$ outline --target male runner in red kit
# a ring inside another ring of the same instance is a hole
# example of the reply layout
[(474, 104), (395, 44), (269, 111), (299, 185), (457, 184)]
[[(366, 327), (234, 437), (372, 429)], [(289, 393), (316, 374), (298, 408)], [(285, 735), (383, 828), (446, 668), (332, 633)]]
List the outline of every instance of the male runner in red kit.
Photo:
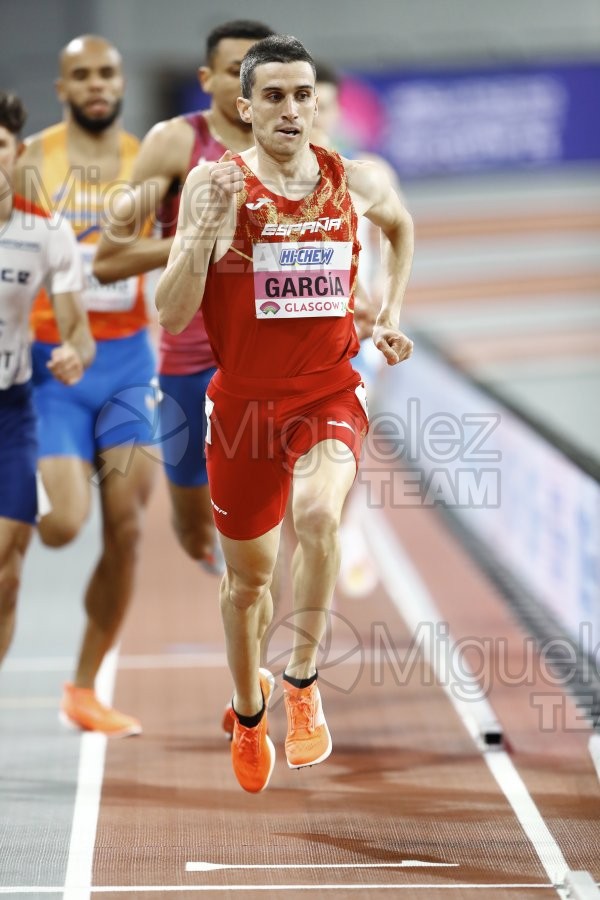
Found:
[(156, 291), (160, 323), (173, 334), (183, 330), (201, 305), (218, 369), (207, 390), (207, 458), (211, 501), (227, 564), (220, 592), (229, 666), (234, 680), (232, 761), (237, 780), (247, 792), (263, 791), (273, 771), (275, 751), (267, 732), (266, 708), (273, 688), (273, 677), (259, 668), (260, 640), (273, 615), (270, 588), (287, 498), (293, 484), (293, 519), (299, 543), (292, 563), (297, 632), (283, 678), (288, 724), (285, 749), (289, 767), (300, 768), (328, 758), (332, 745), (317, 686), (316, 656), (339, 566), (338, 529), (343, 502), (355, 478), (362, 440), (368, 426), (362, 384), (350, 361), (359, 348), (352, 314), (359, 245), (356, 235), (358, 215), (364, 215), (383, 231), (384, 294), (372, 338), (391, 366), (411, 356), (412, 342), (397, 328), (400, 309), (410, 271), (413, 246), (412, 221), (382, 168), (372, 162), (343, 160), (337, 153), (308, 144), (317, 107), (314, 62), (299, 40), (279, 35), (261, 40), (246, 53), (241, 69), (240, 116), (252, 126), (256, 146), (235, 157), (227, 152), (218, 163), (200, 165), (188, 175), (180, 207), (178, 229), (167, 266)]

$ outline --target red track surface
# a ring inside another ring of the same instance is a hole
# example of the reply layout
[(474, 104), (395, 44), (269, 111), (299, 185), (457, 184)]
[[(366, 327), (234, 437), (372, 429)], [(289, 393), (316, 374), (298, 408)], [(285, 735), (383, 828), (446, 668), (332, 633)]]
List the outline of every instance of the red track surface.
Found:
[[(141, 738), (109, 742), (94, 862), (94, 885), (203, 886), (202, 896), (239, 896), (234, 886), (257, 885), (243, 897), (273, 896), (398, 897), (536, 898), (557, 896), (534, 850), (483, 759), (440, 687), (432, 683), (427, 668), (418, 664), (405, 684), (399, 685), (389, 664), (381, 668), (370, 656), (374, 623), (380, 623), (400, 652), (411, 643), (407, 629), (381, 585), (362, 601), (337, 596), (329, 663), (348, 652), (347, 662), (322, 669), (324, 705), (335, 747), (329, 761), (301, 772), (288, 770), (284, 756), (285, 718), (278, 691), (269, 723), (279, 756), (271, 783), (263, 795), (246, 795), (238, 786), (231, 770), (228, 746), (220, 732), (220, 716), (232, 686), (221, 654), (223, 645), (215, 581), (202, 573), (179, 552), (170, 530), (166, 496), (162, 482), (151, 506), (136, 602), (123, 640), (115, 701), (119, 707), (141, 715), (145, 730)], [(512, 759), (571, 868), (586, 869), (600, 880), (599, 784), (587, 752), (588, 729), (565, 696), (558, 726), (544, 731), (538, 694), (562, 692), (541, 682), (536, 661), (527, 670), (526, 684), (511, 687), (500, 683), (498, 661), (490, 653), (481, 676), (491, 684), (490, 699), (510, 741)], [(457, 640), (465, 637), (506, 638), (511, 672), (519, 672), (526, 650), (525, 638), (495, 590), (429, 508), (387, 510), (389, 523), (409, 554)], [(356, 864), (398, 863), (404, 860), (456, 864), (451, 868), (351, 868)], [(273, 868), (185, 872), (186, 861)], [(272, 640), (271, 657), (284, 650), (287, 630), (280, 626)], [(272, 889), (277, 885), (324, 885), (319, 890)], [(355, 646), (346, 618), (361, 638), (358, 651)], [(285, 866), (339, 866), (330, 868), (277, 868)]]

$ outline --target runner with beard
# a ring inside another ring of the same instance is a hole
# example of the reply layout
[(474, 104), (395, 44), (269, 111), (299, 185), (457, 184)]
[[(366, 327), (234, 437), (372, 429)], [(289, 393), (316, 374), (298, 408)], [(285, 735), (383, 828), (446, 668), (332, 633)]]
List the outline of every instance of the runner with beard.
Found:
[(30, 138), (20, 164), (16, 189), (30, 201), (69, 220), (77, 236), (87, 281), (83, 296), (97, 348), (96, 360), (76, 386), (67, 388), (50, 376), (47, 363), (60, 340), (52, 307), (45, 293), (38, 295), (32, 319), (33, 332), (34, 399), (39, 421), (40, 467), (53, 510), (40, 520), (39, 531), (44, 544), (59, 548), (75, 538), (89, 514), (91, 497), (90, 479), (96, 469), (102, 517), (102, 551), (85, 593), (86, 625), (73, 682), (65, 685), (60, 712), (65, 724), (118, 737), (141, 733), (140, 721), (99, 703), (93, 687), (102, 661), (116, 639), (131, 598), (144, 509), (149, 497), (156, 467), (139, 446), (152, 442), (154, 393), (150, 383), (156, 366), (148, 335), (143, 284), (139, 277), (125, 278), (110, 285), (101, 285), (92, 275), (92, 264), (102, 220), (112, 192), (130, 177), (139, 141), (122, 130), (120, 120), (124, 83), (120, 53), (102, 37), (88, 35), (73, 39), (61, 52), (57, 94), (64, 106), (64, 121)]

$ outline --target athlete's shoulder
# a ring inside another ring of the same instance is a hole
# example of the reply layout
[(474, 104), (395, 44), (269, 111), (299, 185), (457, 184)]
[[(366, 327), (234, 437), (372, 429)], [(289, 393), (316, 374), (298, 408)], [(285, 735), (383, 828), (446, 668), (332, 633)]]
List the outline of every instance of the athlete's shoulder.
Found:
[(17, 179), (16, 183), (17, 191), (23, 194), (27, 193), (24, 186), (23, 173), (27, 170), (35, 169), (39, 171), (47, 159), (52, 157), (53, 152), (63, 153), (66, 146), (66, 127), (64, 123), (58, 123), (34, 134), (26, 138), (24, 142), (24, 149), (19, 158), (17, 166)]
[(120, 133), (120, 137), (123, 145), (126, 150), (135, 151), (136, 153), (139, 149), (141, 143), (138, 137), (131, 133), (121, 129)]
[(361, 151), (357, 158), (360, 161), (370, 162), (375, 164), (378, 168), (384, 172), (397, 193), (401, 194), (401, 189), (399, 179), (395, 169), (393, 167), (385, 158), (377, 154), (365, 151)]
[(65, 144), (67, 134), (66, 123), (62, 122), (50, 126), (26, 138), (24, 142), (25, 146), (25, 154), (39, 154), (40, 156), (45, 152), (51, 151), (56, 146)]
[(14, 194), (13, 199), (13, 209), (23, 214), (36, 216), (44, 219), (48, 219), (52, 218), (52, 214), (19, 194)]
[(188, 188), (206, 182), (210, 177), (211, 170), (217, 165), (218, 160), (208, 160), (202, 159), (198, 164), (192, 167), (189, 172), (186, 181)]
[(24, 165), (37, 165), (41, 163), (43, 159), (43, 133), (41, 132), (25, 139), (24, 144), (24, 148), (19, 158), (17, 166), (22, 169)]
[(206, 132), (208, 133), (209, 129), (208, 121), (207, 110), (196, 110), (176, 117), (177, 120), (182, 121), (195, 131)]
[(390, 166), (384, 166), (381, 161), (375, 158), (354, 158), (350, 159), (342, 157), (342, 163), (345, 169), (350, 190), (358, 190), (362, 193), (377, 192), (391, 187), (390, 174)]
[(194, 142), (194, 130), (182, 115), (174, 118), (159, 122), (152, 127), (145, 136), (141, 145), (141, 152), (144, 163), (144, 169), (152, 169), (155, 174), (165, 174), (183, 179), (188, 170), (188, 165)]
[(187, 120), (185, 116), (177, 116), (172, 118), (161, 121), (157, 123), (149, 130), (144, 139), (144, 143), (162, 144), (166, 146), (174, 142), (178, 145), (190, 140), (193, 136), (193, 125)]
[(46, 254), (48, 260), (52, 261), (57, 255), (71, 263), (77, 264), (78, 254), (75, 235), (69, 222), (66, 218), (58, 213), (46, 210), (20, 194), (16, 193), (13, 196), (13, 213), (9, 226), (12, 235), (24, 238), (29, 237), (31, 248), (40, 253)]

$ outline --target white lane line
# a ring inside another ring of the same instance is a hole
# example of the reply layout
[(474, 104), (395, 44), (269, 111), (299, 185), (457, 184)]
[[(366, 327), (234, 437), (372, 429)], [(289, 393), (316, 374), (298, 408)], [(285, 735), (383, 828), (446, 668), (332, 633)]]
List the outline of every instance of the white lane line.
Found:
[(506, 752), (484, 753), (484, 759), (497, 783), (505, 795), (524, 831), (531, 842), (550, 880), (556, 885), (562, 885), (569, 868), (560, 848), (546, 824), (529, 793), (515, 766)]
[(447, 695), (470, 735), (479, 747), (485, 746), (487, 739), (498, 738), (498, 744), (502, 739), (502, 730), (478, 680), (474, 677), (461, 652), (457, 649), (447, 622), (443, 620), (427, 588), (407, 556), (404, 552), (382, 513), (373, 507), (367, 511), (368, 528), (365, 528), (365, 535), (380, 569), (382, 580), (389, 596), (415, 638), (419, 636), (424, 625), (428, 626), (428, 635), (433, 633), (434, 639), (420, 642), (423, 654), (438, 682)]
[[(206, 668), (227, 668), (227, 659), (224, 651), (208, 651), (200, 653), (177, 653), (124, 655), (119, 658), (119, 669), (167, 669)], [(8, 660), (3, 665), (3, 671), (18, 674), (61, 672), (71, 672), (76, 664), (74, 658), (60, 657), (22, 657)]]
[[(362, 884), (298, 884), (262, 885), (258, 884), (208, 885), (157, 885), (95, 886), (91, 889), (92, 893), (138, 893), (213, 892), (223, 892), (234, 891), (238, 892), (259, 891), (281, 892), (290, 891), (320, 891), (331, 890), (335, 891), (412, 890), (436, 891), (445, 890), (477, 890), (488, 891), (493, 889), (521, 891), (522, 889), (547, 891), (553, 887), (547, 884), (534, 883), (446, 884)], [(31, 887), (0, 887), (0, 894), (62, 894), (63, 887), (29, 886)]]
[(566, 878), (565, 884), (568, 890), (568, 897), (572, 900), (598, 900), (600, 893), (593, 878), (589, 872), (581, 870), (570, 872)]
[(588, 744), (588, 748), (599, 779), (600, 779), (600, 734), (595, 734), (590, 737)]
[[(378, 565), (384, 586), (397, 609), (411, 630), (417, 631), (423, 621), (444, 625), (431, 595), (404, 551), (382, 512), (374, 508), (367, 508), (365, 534)], [(483, 755), (491, 773), (505, 796), (532, 845), (552, 885), (562, 885), (569, 868), (560, 848), (545, 823), (508, 755), (501, 750), (487, 750)], [(429, 652), (428, 641), (422, 642), (423, 654), (439, 681), (444, 687), (455, 709), (469, 733), (473, 736), (472, 716), (469, 708), (471, 701), (461, 700), (449, 686), (453, 682), (446, 671), (440, 672), (438, 654)], [(464, 658), (460, 662), (460, 673), (467, 673), (467, 681), (474, 681)], [(450, 652), (458, 653), (447, 637), (444, 643)], [(567, 895), (558, 890), (561, 896)]]
[(0, 709), (32, 709), (53, 708), (58, 709), (59, 705), (59, 700), (57, 695), (46, 697), (0, 697)]
[[(103, 777), (107, 737), (101, 733), (83, 733), (81, 738), (77, 785), (67, 866), (63, 891), (63, 900), (89, 900), (91, 891), (93, 859)], [(112, 699), (117, 665), (118, 649), (115, 645), (104, 659), (96, 680), (96, 693), (102, 703), (110, 705)]]
[[(123, 655), (119, 657), (118, 666), (119, 670), (160, 670), (202, 668), (227, 668), (227, 660), (225, 652), (211, 652), (201, 654), (182, 654), (170, 653), (147, 655)], [(58, 672), (68, 672), (73, 670), (76, 661), (59, 658), (53, 659), (23, 659), (13, 661), (13, 666), (3, 665), (3, 671), (9, 670), (13, 673), (22, 674)], [(378, 650), (364, 649), (362, 656), (365, 663), (387, 661), (387, 655)], [(347, 651), (355, 650), (355, 645), (336, 645), (332, 648), (341, 656)], [(357, 666), (356, 658), (339, 659), (336, 665)], [(290, 648), (269, 647), (275, 655)], [(15, 705), (19, 705), (18, 698), (14, 698)], [(54, 698), (54, 705), (58, 705), (58, 699)], [(0, 697), (0, 708), (4, 702)], [(27, 705), (25, 699), (22, 705)]]
[[(227, 666), (227, 659), (224, 651), (209, 651), (194, 653), (177, 653), (125, 655), (119, 658), (119, 669), (156, 669), (213, 667), (218, 668)], [(7, 660), (3, 667), (3, 671), (19, 674), (58, 672), (71, 672), (76, 664), (74, 658), (60, 657), (22, 657)]]
[(16, 657), (14, 658), (8, 658), (3, 664), (3, 671), (15, 673), (32, 673), (39, 672), (43, 673), (52, 672), (69, 672), (73, 670), (76, 660), (72, 657)]
[(414, 860), (405, 860), (396, 862), (366, 863), (301, 864), (219, 864), (201, 861), (197, 862), (193, 861), (187, 862), (185, 870), (189, 872), (205, 872), (221, 870), (287, 870), (292, 869), (296, 870), (335, 869), (365, 869), (435, 867), (457, 867), (459, 863), (433, 862)]
[(224, 651), (211, 651), (185, 654), (169, 653), (154, 655), (123, 655), (119, 661), (119, 669), (153, 669), (206, 668), (220, 668), (228, 666), (226, 655)]

